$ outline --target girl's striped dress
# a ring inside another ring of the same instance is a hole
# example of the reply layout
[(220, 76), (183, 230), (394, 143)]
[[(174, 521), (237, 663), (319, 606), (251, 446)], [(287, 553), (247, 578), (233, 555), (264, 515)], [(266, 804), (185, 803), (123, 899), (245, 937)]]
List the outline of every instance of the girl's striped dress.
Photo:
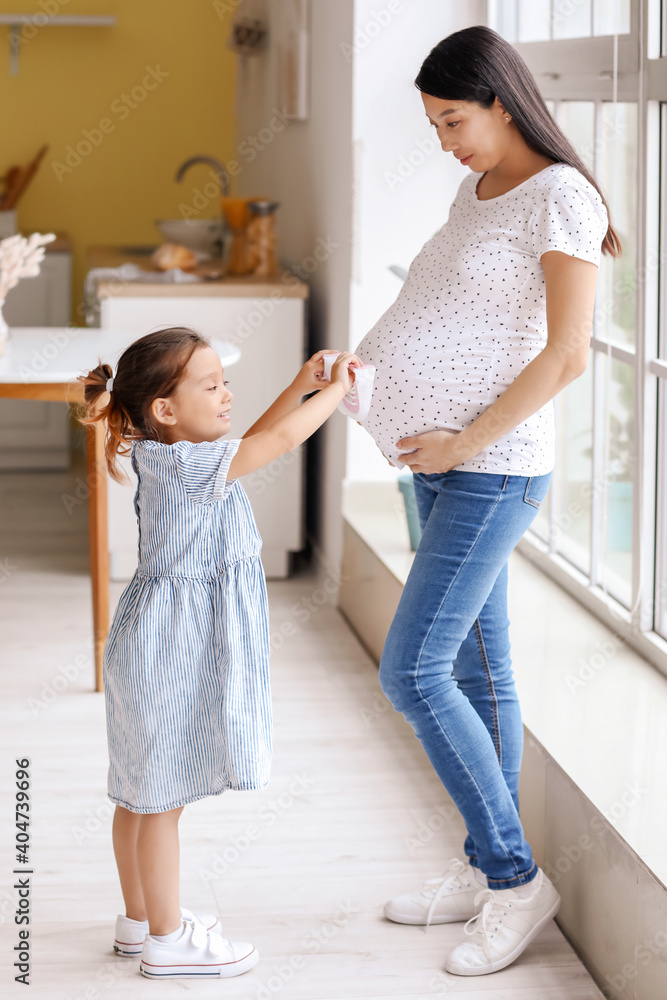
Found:
[(105, 646), (103, 672), (109, 754), (108, 793), (110, 800), (136, 813), (162, 812), (229, 789), (258, 789), (269, 781), (272, 740), (269, 670), (269, 625), (266, 583), (260, 556), (262, 543), (246, 493), (238, 480), (227, 481), (227, 471), (241, 441), (220, 439), (213, 442), (164, 444), (146, 440), (132, 443), (131, 460), (139, 481), (133, 504), (139, 521), (139, 558), (137, 570), (119, 600)]

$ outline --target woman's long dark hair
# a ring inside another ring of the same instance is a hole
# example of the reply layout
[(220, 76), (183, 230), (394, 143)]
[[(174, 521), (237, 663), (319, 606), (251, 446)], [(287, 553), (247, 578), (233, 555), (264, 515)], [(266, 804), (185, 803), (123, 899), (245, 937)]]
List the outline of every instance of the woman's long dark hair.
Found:
[[(477, 25), (452, 33), (434, 47), (424, 61), (414, 83), (420, 91), (433, 97), (473, 102), (489, 109), (497, 96), (505, 110), (510, 114), (526, 144), (535, 152), (557, 162), (567, 163), (580, 171), (599, 193), (609, 214), (608, 206), (600, 187), (550, 113), (527, 66), (513, 47), (496, 32), (485, 26)], [(602, 244), (602, 252), (614, 256), (621, 254), (621, 244), (618, 236), (610, 224)]]

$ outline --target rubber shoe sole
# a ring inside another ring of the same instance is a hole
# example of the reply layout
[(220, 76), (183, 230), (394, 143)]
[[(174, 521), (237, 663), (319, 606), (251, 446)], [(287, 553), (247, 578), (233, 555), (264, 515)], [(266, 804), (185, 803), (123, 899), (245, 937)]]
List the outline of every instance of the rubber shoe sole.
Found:
[(259, 959), (258, 950), (254, 949), (241, 959), (219, 965), (216, 963), (213, 970), (204, 965), (192, 966), (177, 965), (173, 966), (162, 966), (147, 964), (142, 960), (140, 964), (140, 972), (146, 977), (152, 979), (173, 979), (206, 978), (211, 979), (235, 977), (249, 971), (257, 965)]
[[(386, 903), (383, 911), (386, 918), (394, 922), (410, 925), (424, 925), (425, 921), (422, 916), (405, 914), (392, 908), (391, 902)], [(442, 924), (460, 922), (464, 922), (471, 918), (475, 915), (475, 910), (458, 915), (456, 914), (446, 915), (433, 915), (430, 921), (431, 924)]]

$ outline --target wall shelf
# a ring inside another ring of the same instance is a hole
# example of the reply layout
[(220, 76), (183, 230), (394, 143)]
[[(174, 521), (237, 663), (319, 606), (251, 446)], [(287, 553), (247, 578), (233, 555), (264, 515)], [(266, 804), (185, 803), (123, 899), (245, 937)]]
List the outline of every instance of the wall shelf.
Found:
[(94, 15), (47, 15), (42, 12), (31, 14), (0, 14), (0, 24), (6, 24), (10, 26), (10, 75), (18, 75), (18, 58), (21, 41), (21, 29), (27, 25), (36, 30), (46, 26), (56, 26), (69, 27), (73, 26), (102, 27), (112, 26), (116, 24), (116, 16)]

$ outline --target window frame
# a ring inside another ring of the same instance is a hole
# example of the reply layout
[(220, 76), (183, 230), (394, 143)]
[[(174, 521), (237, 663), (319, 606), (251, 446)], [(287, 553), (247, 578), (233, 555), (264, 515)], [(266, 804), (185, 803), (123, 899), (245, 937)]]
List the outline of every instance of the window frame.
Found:
[[(667, 0), (631, 0), (629, 34), (512, 43), (533, 73), (544, 98), (556, 103), (563, 100), (592, 101), (596, 103), (596, 122), (600, 122), (599, 102), (614, 100), (637, 103), (637, 203), (635, 349), (608, 342), (594, 325), (591, 347), (593, 410), (593, 482), (601, 482), (603, 457), (601, 437), (605, 358), (620, 360), (634, 368), (634, 442), (632, 528), (632, 565), (630, 610), (606, 593), (600, 571), (600, 491), (594, 491), (591, 513), (590, 575), (584, 574), (557, 551), (557, 522), (559, 487), (556, 473), (548, 501), (549, 543), (543, 541), (535, 531), (529, 531), (519, 545), (519, 549), (667, 676), (667, 611), (663, 613), (663, 580), (667, 589), (667, 449), (659, 450), (659, 426), (667, 440), (667, 321), (662, 307), (667, 303), (667, 224), (667, 55)], [(499, 0), (487, 0), (487, 23), (493, 26)]]

